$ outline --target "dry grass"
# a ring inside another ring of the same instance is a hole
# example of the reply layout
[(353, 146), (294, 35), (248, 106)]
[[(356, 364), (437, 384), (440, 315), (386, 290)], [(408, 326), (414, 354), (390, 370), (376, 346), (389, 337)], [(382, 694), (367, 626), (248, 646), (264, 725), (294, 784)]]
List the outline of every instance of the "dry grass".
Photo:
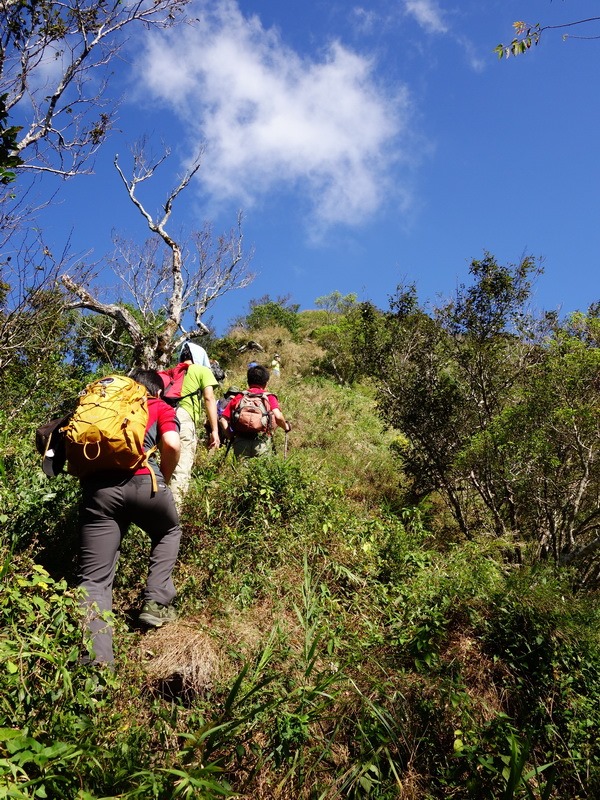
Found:
[(191, 619), (173, 623), (149, 633), (143, 638), (144, 656), (151, 658), (144, 665), (150, 688), (163, 696), (180, 697), (188, 701), (205, 695), (220, 678), (221, 660), (210, 636)]
[(460, 666), (460, 670), (468, 693), (481, 720), (489, 721), (501, 712), (506, 711), (506, 680), (509, 675), (508, 671), (499, 663), (493, 661), (483, 653), (480, 642), (469, 631), (454, 631), (443, 654), (443, 659), (451, 664), (456, 661)]
[[(147, 633), (140, 644), (140, 655), (145, 673), (151, 689), (158, 689), (159, 693), (180, 696), (188, 700), (204, 696), (214, 688), (232, 681), (239, 671), (239, 659), (251, 660), (264, 645), (275, 627), (282, 633), (297, 626), (297, 618), (279, 606), (277, 610), (269, 598), (241, 612), (234, 607), (222, 609), (222, 615), (217, 619), (186, 617), (164, 627)], [(215, 642), (224, 642), (224, 648), (220, 648)], [(227, 651), (237, 655), (229, 655), (225, 651), (226, 646)]]
[[(230, 335), (245, 341), (252, 339), (262, 346), (263, 351), (248, 351), (238, 355), (234, 361), (228, 365), (226, 383), (244, 382), (247, 363), (253, 360), (268, 367), (275, 353), (280, 354), (282, 366), (281, 370), (282, 378), (300, 377), (310, 371), (310, 365), (318, 358), (324, 356), (324, 351), (308, 338), (299, 343), (291, 341), (289, 332), (285, 328), (273, 326), (251, 333), (242, 329), (234, 329)], [(275, 391), (280, 379), (273, 376), (271, 388)]]

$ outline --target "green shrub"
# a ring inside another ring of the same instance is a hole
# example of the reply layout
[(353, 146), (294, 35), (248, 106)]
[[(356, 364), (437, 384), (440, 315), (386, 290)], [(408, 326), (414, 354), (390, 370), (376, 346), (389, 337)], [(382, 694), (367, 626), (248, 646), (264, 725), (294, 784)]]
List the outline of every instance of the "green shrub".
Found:
[(66, 554), (73, 551), (73, 544), (76, 534), (79, 482), (64, 473), (50, 480), (41, 469), (41, 458), (34, 448), (34, 431), (30, 425), (19, 434), (13, 429), (2, 429), (2, 415), (0, 414), (0, 506), (0, 524), (2, 528), (2, 543), (6, 546), (10, 543), (22, 550), (34, 543), (38, 549), (46, 549), (51, 563), (53, 550), (57, 557), (55, 561), (63, 564)]
[(85, 646), (83, 639), (82, 617), (76, 593), (69, 591), (64, 581), (55, 582), (41, 566), (25, 561), (17, 561), (6, 551), (2, 570), (3, 590), (0, 603), (0, 774), (17, 797), (76, 797), (81, 777), (95, 761), (93, 738), (99, 693), (110, 685), (111, 678), (79, 666), (80, 655)]
[(250, 311), (244, 321), (250, 331), (256, 331), (268, 327), (279, 326), (287, 330), (293, 337), (298, 333), (299, 327), (298, 311), (300, 305), (290, 303), (288, 297), (272, 300), (268, 295), (250, 302)]
[(507, 708), (519, 730), (528, 729), (534, 752), (539, 750), (538, 760), (556, 761), (560, 766), (559, 784), (566, 796), (577, 796), (581, 782), (594, 787), (600, 786), (600, 746), (595, 732), (600, 724), (600, 641), (597, 634), (599, 618), (598, 607), (594, 600), (586, 595), (574, 596), (569, 589), (568, 576), (554, 574), (549, 570), (538, 568), (510, 578), (504, 592), (495, 598), (494, 613), (490, 615), (484, 629), (484, 642), (487, 652), (504, 664), (510, 677)]
[[(183, 773), (179, 768), (186, 751), (166, 745), (173, 738), (173, 726), (180, 720), (175, 709), (155, 709), (150, 727), (129, 711), (135, 692), (127, 699), (127, 692), (133, 688), (126, 685), (111, 670), (88, 667), (80, 664), (80, 658), (87, 645), (78, 593), (68, 589), (66, 582), (53, 580), (43, 568), (23, 558), (16, 559), (5, 551), (0, 575), (4, 590), (0, 598), (0, 791), (0, 798), (60, 798), (64, 800), (92, 800), (96, 797), (151, 797), (162, 798), (201, 796), (206, 799), (229, 796), (230, 792), (213, 764), (191, 765)], [(122, 694), (123, 711), (111, 703)]]

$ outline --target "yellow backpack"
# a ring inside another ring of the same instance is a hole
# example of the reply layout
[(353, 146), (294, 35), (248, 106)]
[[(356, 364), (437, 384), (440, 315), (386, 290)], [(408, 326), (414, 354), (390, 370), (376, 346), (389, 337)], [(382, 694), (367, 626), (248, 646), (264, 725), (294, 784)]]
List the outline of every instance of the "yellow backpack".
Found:
[[(127, 376), (111, 375), (88, 384), (81, 394), (78, 404), (65, 429), (67, 471), (81, 479), (100, 471), (132, 471), (148, 465), (149, 456), (156, 448), (144, 452), (144, 441), (148, 419), (147, 394), (146, 388)], [(154, 489), (156, 490), (154, 472), (150, 466)]]

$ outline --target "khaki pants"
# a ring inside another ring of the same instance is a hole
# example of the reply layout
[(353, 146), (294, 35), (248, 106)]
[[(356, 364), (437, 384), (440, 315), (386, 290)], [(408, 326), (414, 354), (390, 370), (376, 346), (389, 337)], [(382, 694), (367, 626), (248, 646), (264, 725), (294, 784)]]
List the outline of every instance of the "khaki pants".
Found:
[(179, 461), (169, 483), (178, 511), (182, 508), (184, 498), (189, 488), (196, 452), (198, 439), (195, 424), (190, 414), (184, 408), (177, 408), (177, 415), (180, 425), (180, 435), (181, 449)]

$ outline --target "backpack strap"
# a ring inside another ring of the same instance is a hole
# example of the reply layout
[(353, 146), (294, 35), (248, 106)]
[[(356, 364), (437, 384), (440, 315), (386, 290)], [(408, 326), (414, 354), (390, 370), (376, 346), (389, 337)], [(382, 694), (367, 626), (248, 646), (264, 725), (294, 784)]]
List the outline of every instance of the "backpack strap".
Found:
[(201, 388), (198, 388), (198, 389), (185, 395), (182, 395), (178, 398), (176, 399), (180, 400), (191, 397), (197, 396), (199, 397), (202, 392)]
[(185, 395), (181, 395), (176, 397), (167, 397), (161, 394), (161, 399), (165, 402), (172, 407), (176, 408), (179, 404), (181, 400), (192, 397), (199, 397), (202, 391), (199, 387), (198, 389)]
[(260, 394), (256, 393), (250, 393), (256, 396), (260, 397), (264, 400), (267, 411), (268, 422), (267, 427), (267, 434), (272, 440), (273, 452), (276, 452), (273, 438), (273, 434), (276, 427), (273, 423), (273, 410), (268, 396), (278, 397), (272, 392), (263, 391)]
[(149, 450), (145, 452), (145, 457), (140, 467), (147, 467), (149, 470), (151, 478), (152, 490), (152, 496), (158, 492), (158, 487), (156, 475), (154, 470), (150, 462), (150, 456), (154, 454), (158, 450), (158, 446), (154, 444)]

